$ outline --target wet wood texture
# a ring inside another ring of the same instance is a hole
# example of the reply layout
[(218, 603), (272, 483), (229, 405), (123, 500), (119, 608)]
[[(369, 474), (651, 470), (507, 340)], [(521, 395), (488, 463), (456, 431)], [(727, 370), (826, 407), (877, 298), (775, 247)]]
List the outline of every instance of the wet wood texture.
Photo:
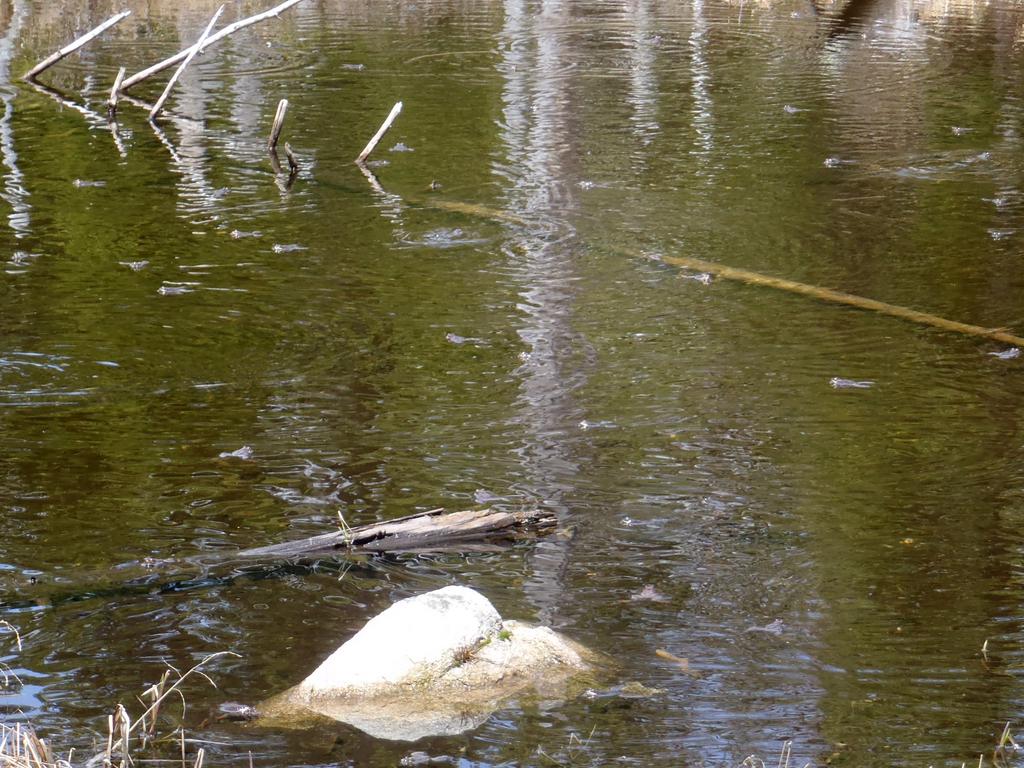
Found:
[(434, 510), (389, 521), (340, 530), (312, 537), (241, 551), (237, 556), (245, 558), (285, 558), (329, 555), (347, 551), (357, 551), (377, 553), (442, 548), (479, 541), (517, 538), (551, 530), (557, 526), (557, 518), (551, 513), (543, 510), (503, 511), (488, 509), (451, 512)]

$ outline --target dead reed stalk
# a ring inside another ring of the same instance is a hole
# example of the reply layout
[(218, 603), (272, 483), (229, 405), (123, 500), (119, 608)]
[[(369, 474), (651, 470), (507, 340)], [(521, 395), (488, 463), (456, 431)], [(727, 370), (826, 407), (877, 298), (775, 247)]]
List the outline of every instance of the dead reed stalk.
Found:
[[(23, 684), (21, 680), (11, 667), (4, 662), (0, 662), (0, 692), (17, 690), (21, 688)], [(19, 652), (22, 650), (22, 642), (20, 634), (18, 630), (15, 626), (4, 620), (0, 620), (0, 633), (5, 632), (13, 633), (16, 647)], [(0, 750), (0, 755), (2, 755), (2, 750)]]
[(48, 744), (29, 726), (18, 723), (12, 726), (0, 724), (0, 765), (4, 768), (72, 768), (67, 760), (54, 758)]

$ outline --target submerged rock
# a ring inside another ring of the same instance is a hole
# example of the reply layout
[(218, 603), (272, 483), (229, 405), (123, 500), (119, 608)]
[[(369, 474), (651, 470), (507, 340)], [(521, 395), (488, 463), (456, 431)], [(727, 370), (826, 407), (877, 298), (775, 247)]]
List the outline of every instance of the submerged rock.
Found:
[(658, 591), (653, 585), (647, 584), (640, 590), (630, 595), (630, 600), (635, 601), (667, 602), (669, 598)]
[(221, 720), (238, 721), (256, 720), (262, 714), (254, 707), (242, 703), (234, 702), (225, 702), (219, 705), (217, 712), (217, 719)]
[(854, 380), (838, 377), (834, 377), (829, 380), (830, 386), (835, 389), (867, 389), (873, 387), (876, 382), (869, 380)]
[(452, 586), (400, 601), (372, 619), (301, 683), (258, 707), (265, 717), (287, 725), (301, 725), (318, 716), (345, 722), (379, 738), (412, 741), (426, 736), (462, 733), (481, 724), (504, 700), (521, 693), (531, 692), (549, 699), (566, 697), (573, 681), (597, 669), (597, 655), (548, 628), (502, 620), (492, 604), (481, 594), (467, 587)]
[(988, 352), (987, 354), (995, 357), (1001, 360), (1010, 360), (1018, 358), (1021, 354), (1021, 350), (1016, 347), (1011, 347), (1001, 351)]

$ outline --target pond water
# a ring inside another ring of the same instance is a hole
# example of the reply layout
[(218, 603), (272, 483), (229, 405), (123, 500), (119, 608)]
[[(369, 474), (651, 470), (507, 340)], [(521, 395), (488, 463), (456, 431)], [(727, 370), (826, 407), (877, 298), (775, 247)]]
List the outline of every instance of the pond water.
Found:
[[(18, 81), (35, 61), (123, 7), (119, 3), (0, 3), (0, 617), (21, 632), (0, 634), (0, 657), (24, 683), (0, 694), (0, 718), (30, 721), (59, 747), (88, 747), (117, 700), (139, 712), (135, 697), (170, 664), (183, 670), (210, 653), (232, 650), (187, 688), (186, 728), (217, 764), (392, 766), (413, 751), (461, 765), (735, 765), (753, 753), (772, 763), (791, 739), (794, 765), (931, 766), (973, 763), (1024, 717), (1024, 362), (1004, 344), (739, 282), (704, 278), (657, 257), (702, 259), (881, 300), (975, 325), (1024, 329), (1024, 101), (1024, 9), (1019, 4), (853, 0), (846, 4), (562, 0), (486, 2), (311, 0), (224, 40), (185, 71), (156, 130), (141, 106), (123, 103), (111, 128), (104, 103), (119, 65), (134, 72), (194, 41), (216, 4), (129, 1), (134, 15), (39, 78), (51, 91)], [(290, 732), (209, 720), (220, 701), (253, 703), (297, 681), (371, 616), (397, 599), (451, 584), (477, 587), (508, 617), (548, 623), (620, 661), (622, 679), (661, 690), (646, 699), (606, 694), (559, 703), (514, 702), (466, 735), (407, 744), (376, 740), (345, 726)], [(434, 554), (211, 574), (203, 558), (336, 529), (339, 510), (352, 526), (436, 507), (490, 506), (550, 508), (573, 533), (492, 552)], [(279, 98), (291, 101), (284, 132), (302, 167), (290, 186), (270, 168), (264, 145)], [(397, 100), (405, 107), (364, 173), (351, 162)], [(138, 576), (145, 559), (189, 558), (179, 569)], [(222, 24), (268, 7), (255, 1), (229, 3)], [(166, 73), (131, 90), (151, 104)]]

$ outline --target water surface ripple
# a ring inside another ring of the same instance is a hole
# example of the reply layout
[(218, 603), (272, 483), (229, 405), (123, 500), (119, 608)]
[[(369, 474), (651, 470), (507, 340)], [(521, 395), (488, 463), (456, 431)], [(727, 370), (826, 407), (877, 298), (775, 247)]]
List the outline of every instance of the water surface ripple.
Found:
[[(1021, 724), (1024, 358), (1014, 348), (665, 265), (658, 255), (693, 257), (876, 299), (981, 326), (1023, 329), (1020, 9), (1014, 2), (731, 3), (724, 0), (496, 0), (480, 3), (306, 2), (202, 55), (183, 77), (158, 125), (127, 101), (108, 127), (104, 100), (119, 65), (134, 71), (194, 40), (216, 3), (130, 3), (132, 18), (27, 87), (17, 77), (36, 60), (115, 11), (109, 3), (31, 1), (0, 14), (0, 531), (0, 618), (19, 628), (22, 650), (0, 633), (0, 659), (23, 683), (0, 691), (0, 721), (30, 720), (57, 744), (88, 746), (116, 701), (129, 701), (170, 664), (183, 669), (213, 651), (237, 651), (208, 670), (220, 688), (191, 688), (184, 723), (219, 765), (254, 757), (254, 764), (391, 766), (414, 752), (461, 765), (736, 765), (752, 753), (771, 763), (791, 739), (794, 762), (848, 766), (960, 765), (992, 750), (1005, 723)], [(507, 616), (549, 623), (616, 659), (620, 678), (655, 690), (637, 698), (621, 688), (595, 690), (567, 702), (514, 701), (464, 736), (390, 744), (338, 725), (291, 733), (209, 719), (220, 701), (254, 702), (302, 678), (314, 663), (394, 600), (456, 582), (480, 588)], [(253, 566), (231, 561), (234, 550), (332, 530), (432, 508), (545, 506), (561, 518), (563, 534), (492, 551)], [(284, 135), (301, 162), (297, 178), (275, 173), (263, 146), (279, 98), (292, 102)], [(364, 170), (351, 162), (396, 100), (406, 109)], [(145, 102), (160, 93), (155, 79), (132, 92)]]

